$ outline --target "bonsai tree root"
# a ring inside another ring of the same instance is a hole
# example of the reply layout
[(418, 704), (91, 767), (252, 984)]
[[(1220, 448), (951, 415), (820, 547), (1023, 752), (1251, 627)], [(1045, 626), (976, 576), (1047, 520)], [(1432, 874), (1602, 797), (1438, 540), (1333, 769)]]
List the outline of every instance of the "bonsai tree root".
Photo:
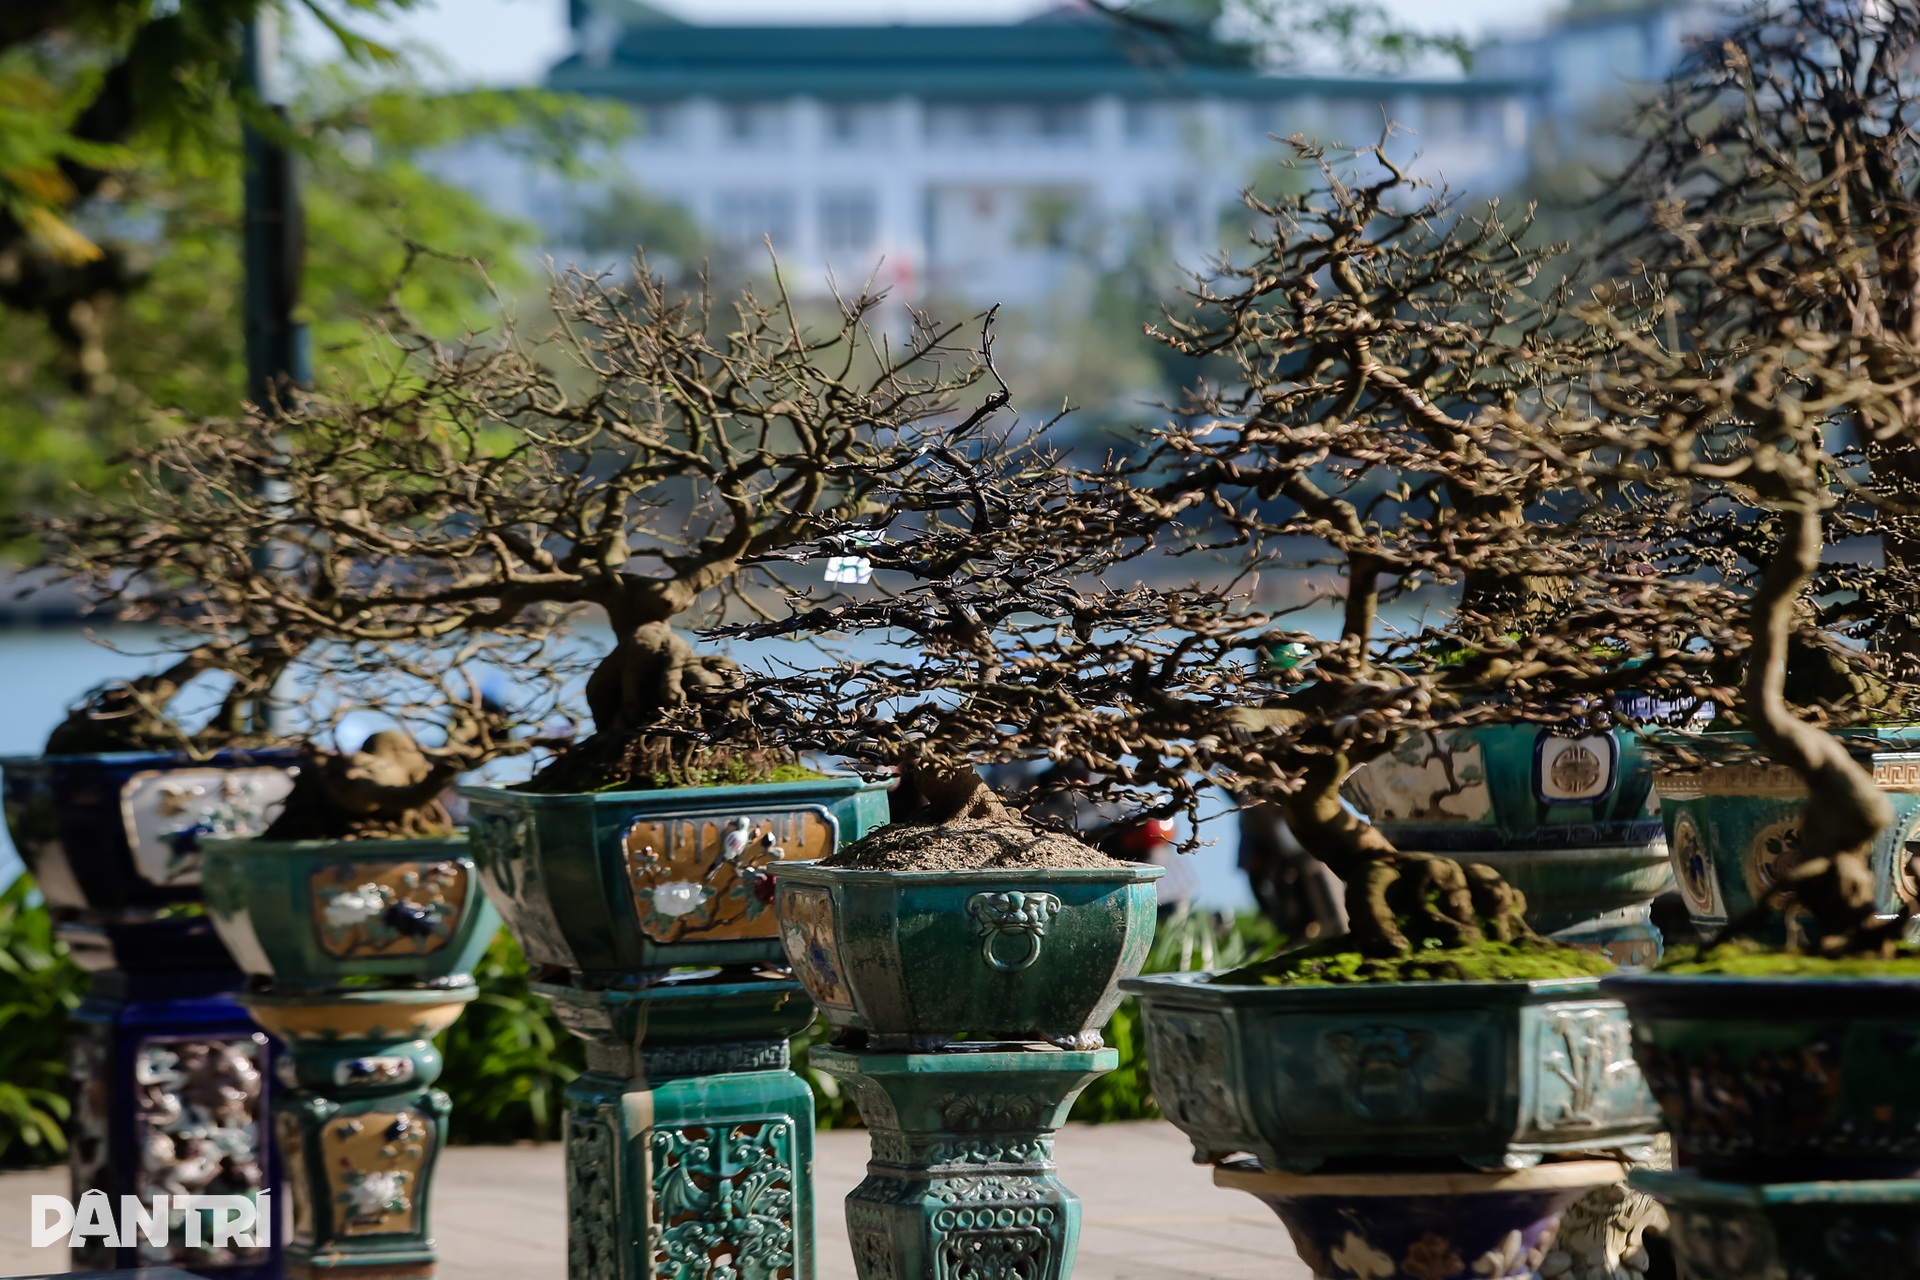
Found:
[(358, 750), (348, 753), (315, 753), (303, 766), (282, 812), (261, 838), (275, 840), (436, 837), (452, 834), (454, 824), (439, 798), (461, 770), (458, 763), (431, 758), (408, 734), (395, 729), (373, 734)]

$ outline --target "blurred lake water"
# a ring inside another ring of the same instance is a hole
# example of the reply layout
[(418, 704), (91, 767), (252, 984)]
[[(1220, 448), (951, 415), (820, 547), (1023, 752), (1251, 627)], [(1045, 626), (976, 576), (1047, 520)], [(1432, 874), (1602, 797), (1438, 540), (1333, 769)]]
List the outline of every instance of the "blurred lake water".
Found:
[[(35, 755), (70, 706), (89, 689), (107, 680), (140, 675), (161, 668), (164, 660), (155, 654), (157, 633), (144, 628), (114, 626), (91, 632), (75, 627), (14, 628), (0, 630), (0, 755)], [(1204, 821), (1201, 835), (1212, 843), (1180, 859), (1198, 904), (1213, 909), (1251, 910), (1254, 903), (1245, 878), (1236, 865), (1237, 833), (1231, 820)], [(798, 665), (821, 661), (812, 647), (792, 641), (736, 642), (718, 647), (746, 666), (785, 662)], [(8, 837), (0, 833), (0, 886), (11, 882), (23, 867)]]

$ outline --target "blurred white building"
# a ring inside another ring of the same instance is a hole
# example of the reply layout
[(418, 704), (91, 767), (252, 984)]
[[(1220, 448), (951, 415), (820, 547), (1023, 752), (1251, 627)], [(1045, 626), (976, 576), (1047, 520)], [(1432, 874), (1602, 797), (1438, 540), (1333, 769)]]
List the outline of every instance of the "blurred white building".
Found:
[[(1217, 39), (1207, 22), (1176, 19), (1207, 4), (1162, 0), (1162, 24), (1125, 24), (1073, 3), (1021, 22), (971, 25), (692, 25), (633, 0), (570, 0), (577, 50), (550, 71), (551, 87), (626, 101), (642, 124), (620, 159), (635, 185), (686, 210), (715, 243), (749, 250), (770, 239), (794, 287), (817, 292), (831, 273), (846, 287), (870, 274), (906, 297), (930, 291), (980, 301), (1028, 302), (1049, 293), (1074, 255), (1124, 253), (1129, 237), (1152, 231), (1184, 262), (1195, 262), (1221, 242), (1220, 220), (1256, 171), (1284, 154), (1276, 139), (1298, 134), (1355, 146), (1376, 142), (1386, 121), (1402, 131), (1392, 149), (1423, 173), (1471, 195), (1498, 195), (1524, 176), (1541, 123), (1623, 77), (1664, 70), (1667, 47), (1637, 60), (1611, 53), (1594, 62), (1584, 52), (1647, 44), (1624, 30), (1667, 4), (1567, 20), (1533, 40), (1495, 47), (1473, 75), (1425, 78), (1288, 75), (1263, 70), (1251, 47)], [(591, 262), (575, 234), (583, 195), (555, 179), (539, 180), (498, 152), (471, 150), (449, 159), (451, 173), (545, 227), (556, 257)]]

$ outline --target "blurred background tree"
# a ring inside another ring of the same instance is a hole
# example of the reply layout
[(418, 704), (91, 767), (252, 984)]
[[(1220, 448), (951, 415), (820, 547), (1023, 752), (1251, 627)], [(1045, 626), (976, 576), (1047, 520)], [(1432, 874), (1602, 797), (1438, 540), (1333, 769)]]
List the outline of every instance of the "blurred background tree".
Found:
[(300, 158), (308, 240), (304, 297), (319, 366), (356, 370), (370, 312), (392, 300), (438, 331), (484, 326), (494, 306), (485, 281), (460, 260), (484, 263), (495, 288), (509, 294), (523, 285), (539, 235), (441, 176), (430, 158), (483, 135), (548, 165), (584, 175), (629, 124), (620, 105), (533, 90), (430, 89), (401, 55), (355, 33), (352, 19), (406, 7), (412, 0), (302, 0), (302, 7), (336, 35), (342, 60), (294, 66), (290, 128), (260, 109), (242, 76), (241, 28), (268, 8), (254, 0), (17, 0), (0, 13), (0, 469), (0, 513), (55, 499), (69, 484), (97, 485), (112, 456), (163, 413), (225, 413), (238, 408), (245, 386), (240, 238), (243, 122), (276, 131)]

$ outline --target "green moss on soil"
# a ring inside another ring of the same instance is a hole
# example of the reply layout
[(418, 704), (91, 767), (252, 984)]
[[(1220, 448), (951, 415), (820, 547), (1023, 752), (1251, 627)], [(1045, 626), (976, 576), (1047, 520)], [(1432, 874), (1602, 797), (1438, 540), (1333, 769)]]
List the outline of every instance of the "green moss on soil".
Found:
[(1616, 970), (1604, 955), (1557, 945), (1538, 938), (1524, 938), (1512, 943), (1485, 942), (1457, 948), (1421, 948), (1407, 955), (1383, 959), (1369, 957), (1343, 947), (1344, 937), (1287, 951), (1259, 963), (1219, 975), (1213, 981), (1224, 985), (1323, 986), (1377, 983), (1514, 981), (1605, 976)]
[(1920, 978), (1920, 947), (1904, 946), (1892, 957), (1827, 957), (1768, 949), (1750, 940), (1740, 939), (1708, 947), (1677, 947), (1658, 967), (1657, 972), (1687, 975), (1718, 975), (1748, 977), (1887, 977)]

